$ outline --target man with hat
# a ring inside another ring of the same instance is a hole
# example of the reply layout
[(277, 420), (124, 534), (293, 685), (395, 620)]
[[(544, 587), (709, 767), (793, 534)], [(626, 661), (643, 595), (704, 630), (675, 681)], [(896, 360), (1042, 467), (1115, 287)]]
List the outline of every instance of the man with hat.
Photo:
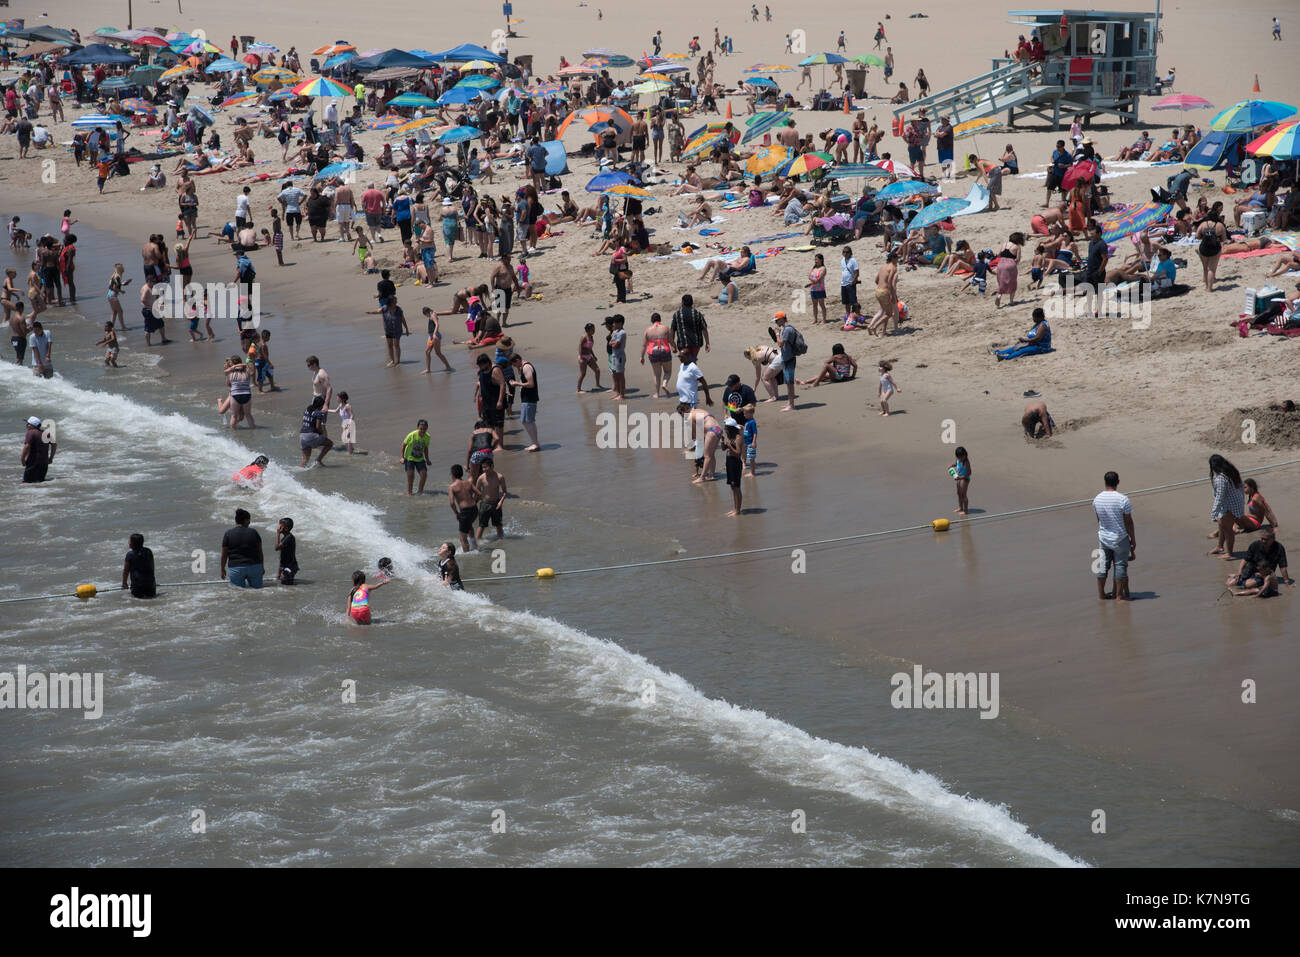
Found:
[(796, 358), (798, 354), (795, 347), (800, 335), (789, 323), (785, 311), (775, 312), (774, 319), (777, 328), (773, 337), (780, 347), (784, 378), (787, 389), (787, 403), (780, 411), (795, 411), (794, 400)]
[(27, 428), (20, 461), (24, 468), (22, 483), (39, 483), (45, 480), (49, 465), (52, 463), (58, 444), (53, 441), (53, 430), (48, 434), (42, 428), (42, 421), (37, 417), (31, 416), (26, 419)]

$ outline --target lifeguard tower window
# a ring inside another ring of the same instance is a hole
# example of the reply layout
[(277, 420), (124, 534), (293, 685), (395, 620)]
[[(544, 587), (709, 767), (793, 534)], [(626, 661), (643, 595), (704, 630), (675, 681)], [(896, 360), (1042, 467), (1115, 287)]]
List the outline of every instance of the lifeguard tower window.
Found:
[(1038, 40), (1036, 57), (1018, 49), (1016, 56), (994, 57), (990, 72), (893, 110), (895, 116), (913, 113), (922, 106), (932, 115), (949, 115), (954, 124), (990, 117), (1003, 117), (1009, 127), (1026, 120), (1042, 120), (1060, 129), (1063, 117), (1081, 116), (1086, 126), (1094, 117), (1109, 116), (1126, 125), (1136, 118), (1140, 97), (1158, 93), (1155, 45), (1158, 41), (1159, 12), (1072, 10), (1010, 10), (1012, 30)]

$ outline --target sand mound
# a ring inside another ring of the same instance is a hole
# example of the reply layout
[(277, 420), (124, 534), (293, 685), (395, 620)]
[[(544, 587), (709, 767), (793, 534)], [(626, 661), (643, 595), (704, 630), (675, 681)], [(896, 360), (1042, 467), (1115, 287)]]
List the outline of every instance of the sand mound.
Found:
[(1254, 423), (1254, 439), (1257, 444), (1276, 449), (1300, 447), (1300, 407), (1288, 411), (1279, 403), (1272, 403), (1267, 406), (1251, 407), (1240, 407), (1223, 416), (1216, 428), (1203, 433), (1200, 438), (1208, 444), (1220, 447), (1240, 444), (1249, 427), (1249, 420)]

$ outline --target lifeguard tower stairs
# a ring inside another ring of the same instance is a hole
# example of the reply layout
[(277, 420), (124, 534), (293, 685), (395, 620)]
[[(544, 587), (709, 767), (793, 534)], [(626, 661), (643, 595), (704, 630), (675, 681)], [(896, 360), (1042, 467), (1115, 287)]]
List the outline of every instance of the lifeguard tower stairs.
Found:
[(923, 106), (932, 120), (947, 115), (954, 126), (977, 119), (999, 117), (1009, 127), (1029, 118), (1048, 121), (1053, 129), (1061, 126), (1062, 117), (1083, 116), (1085, 124), (1094, 116), (1111, 115), (1124, 124), (1135, 122), (1140, 96), (1159, 93), (1156, 62), (1160, 12), (1151, 13), (1068, 10), (1009, 11), (1013, 23), (1028, 28), (1043, 42), (1046, 58), (1037, 64), (1007, 57), (993, 58), (990, 72), (892, 110), (896, 118), (915, 115)]

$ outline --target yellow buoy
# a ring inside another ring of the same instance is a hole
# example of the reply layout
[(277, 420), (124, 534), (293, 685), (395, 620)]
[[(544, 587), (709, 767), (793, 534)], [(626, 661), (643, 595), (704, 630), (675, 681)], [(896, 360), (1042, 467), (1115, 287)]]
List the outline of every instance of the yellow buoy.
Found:
[(555, 577), (555, 571), (551, 568), (541, 568), (536, 571), (536, 577), (539, 579), (551, 579)]
[(97, 587), (93, 584), (83, 584), (76, 587), (76, 597), (83, 599), (88, 599), (94, 597), (97, 593)]
[(933, 530), (937, 532), (949, 530), (950, 522), (948, 518), (940, 518), (932, 521)]

